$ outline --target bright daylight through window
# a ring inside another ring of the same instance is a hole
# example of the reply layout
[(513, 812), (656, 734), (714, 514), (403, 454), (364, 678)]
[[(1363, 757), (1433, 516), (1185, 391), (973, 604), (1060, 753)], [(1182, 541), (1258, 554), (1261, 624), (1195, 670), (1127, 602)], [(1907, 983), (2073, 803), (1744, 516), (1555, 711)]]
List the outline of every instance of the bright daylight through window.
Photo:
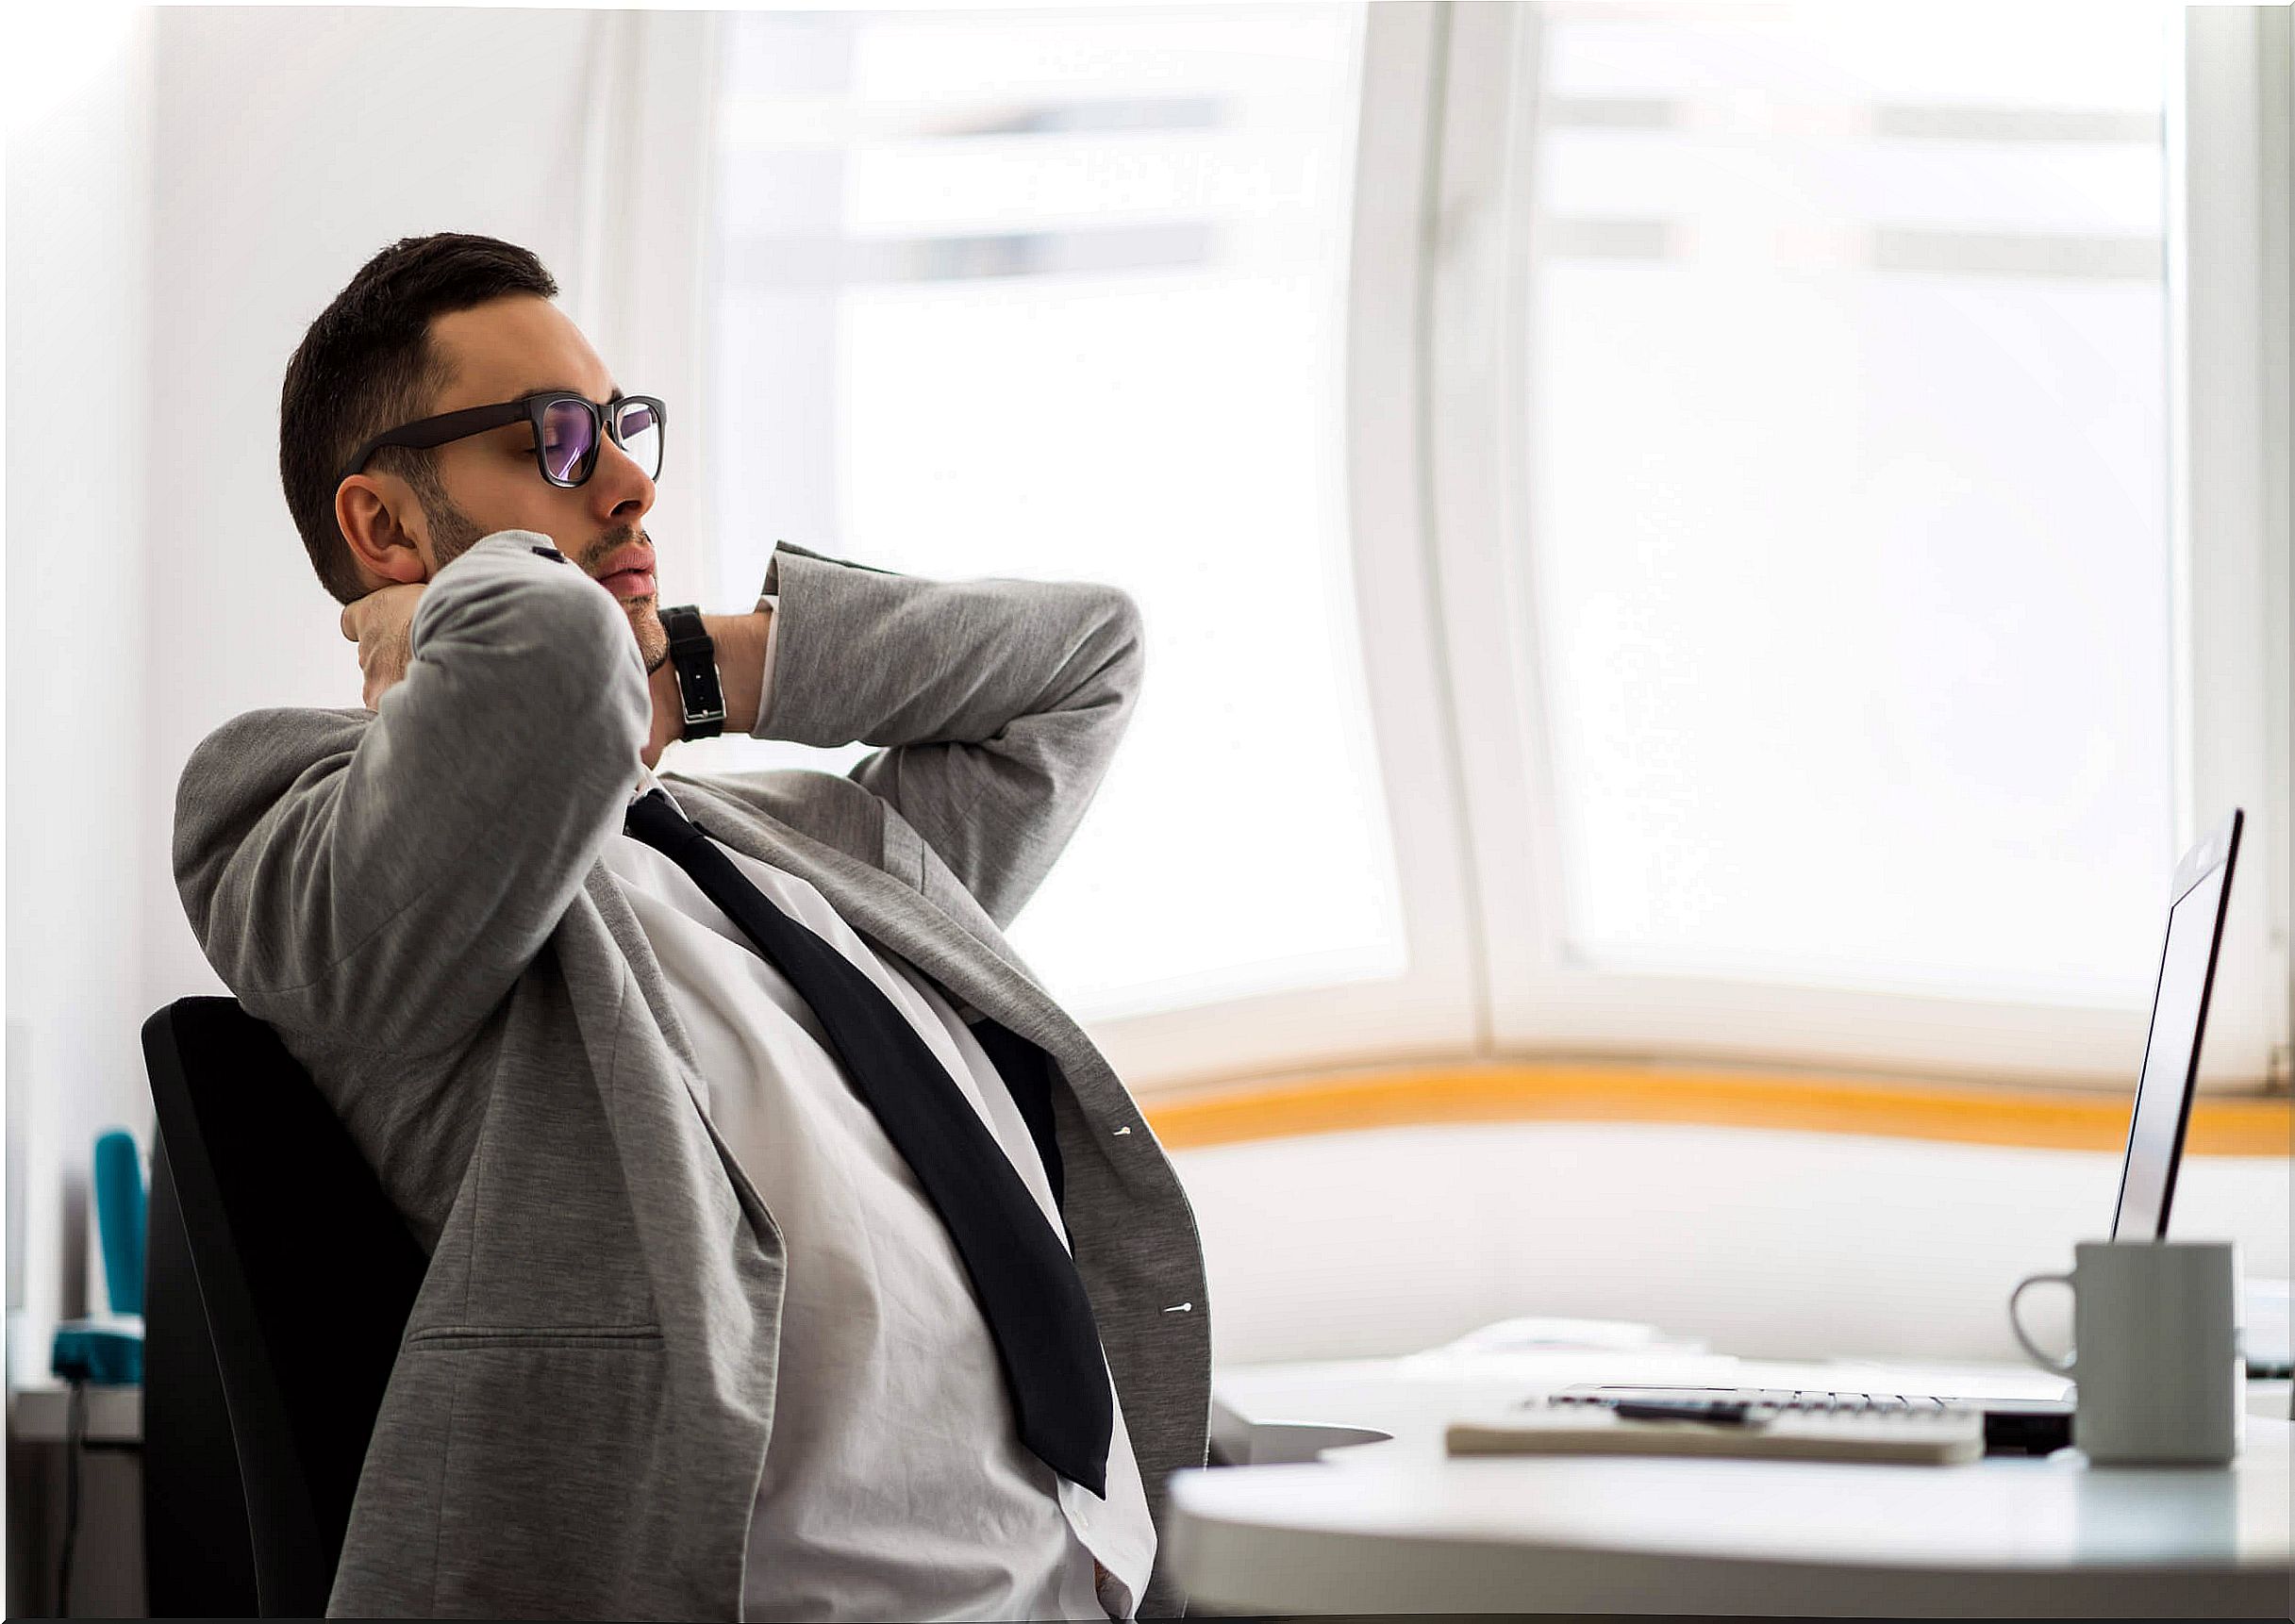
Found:
[(2147, 1001), (2174, 842), (2161, 98), (2175, 71), (2171, 15), (2126, 7), (1920, 5), (1767, 8), (1541, 7), (1522, 489), (1572, 952), (1595, 967), (2110, 1005)]
[[(1005, 574), (1111, 582), (1137, 597), (1149, 626), (1148, 680), (1128, 737), (1077, 838), (1010, 935), (1061, 1002), (1088, 1019), (1396, 973), (1404, 954), (1393, 868), (1362, 695), (1342, 479), (1345, 286), (1362, 18), (1358, 7), (885, 13), (750, 12), (728, 18), (720, 108), (717, 331), (710, 419), (722, 602), (752, 593), (775, 539), (896, 570), (944, 577)], [(864, 753), (733, 741), (734, 760), (840, 766)]]

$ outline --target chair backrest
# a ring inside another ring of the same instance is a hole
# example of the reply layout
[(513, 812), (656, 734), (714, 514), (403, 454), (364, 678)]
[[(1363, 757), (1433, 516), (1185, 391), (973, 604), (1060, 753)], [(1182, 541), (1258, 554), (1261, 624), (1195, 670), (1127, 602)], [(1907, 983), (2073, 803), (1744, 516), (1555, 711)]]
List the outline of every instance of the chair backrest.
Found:
[(147, 1610), (151, 1617), (250, 1617), (259, 1613), (248, 1521), (236, 1447), (163, 1137), (155, 1137), (147, 1214), (142, 1488)]
[[(273, 1031), (227, 998), (183, 998), (151, 1016), (141, 1030), (161, 1151), (169, 1175), (165, 1209), (155, 1175), (147, 1311), (147, 1555), (168, 1559), (174, 1509), (158, 1501), (163, 1489), (179, 1495), (193, 1478), (181, 1461), (158, 1459), (171, 1439), (195, 1450), (215, 1433), (195, 1419), (220, 1384), (243, 1496), (257, 1598), (262, 1616), (324, 1616), (374, 1421), (427, 1261), (333, 1111)], [(184, 1313), (191, 1295), (160, 1277), (189, 1254), (212, 1367), (199, 1368), (200, 1338), (160, 1319)], [(210, 1462), (211, 1493), (228, 1496), (227, 1462)], [(170, 1254), (165, 1235), (173, 1223), (186, 1244)], [(156, 1615), (167, 1574), (153, 1572)]]

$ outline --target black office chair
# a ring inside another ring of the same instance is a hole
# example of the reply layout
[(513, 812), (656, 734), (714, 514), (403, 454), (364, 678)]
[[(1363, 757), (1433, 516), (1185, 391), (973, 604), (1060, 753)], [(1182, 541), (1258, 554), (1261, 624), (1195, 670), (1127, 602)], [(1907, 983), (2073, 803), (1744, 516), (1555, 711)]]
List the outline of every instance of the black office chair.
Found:
[(144, 1495), (148, 1597), (152, 1616), (323, 1616), (374, 1418), (427, 1261), (330, 1107), (272, 1031), (228, 998), (180, 999), (149, 1018), (141, 1031), (158, 1125), (147, 1249)]

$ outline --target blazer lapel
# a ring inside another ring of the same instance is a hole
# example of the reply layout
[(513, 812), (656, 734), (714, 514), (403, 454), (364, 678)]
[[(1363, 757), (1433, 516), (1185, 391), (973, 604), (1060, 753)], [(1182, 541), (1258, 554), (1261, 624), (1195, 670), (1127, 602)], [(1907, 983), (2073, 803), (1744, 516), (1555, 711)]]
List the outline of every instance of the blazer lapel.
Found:
[(627, 961), (639, 989), (679, 1063), (679, 1069), (705, 1116), (709, 1115), (710, 1096), (690, 1036), (676, 1012), (666, 977), (619, 883), (604, 861), (594, 864), (586, 880), (585, 891)]

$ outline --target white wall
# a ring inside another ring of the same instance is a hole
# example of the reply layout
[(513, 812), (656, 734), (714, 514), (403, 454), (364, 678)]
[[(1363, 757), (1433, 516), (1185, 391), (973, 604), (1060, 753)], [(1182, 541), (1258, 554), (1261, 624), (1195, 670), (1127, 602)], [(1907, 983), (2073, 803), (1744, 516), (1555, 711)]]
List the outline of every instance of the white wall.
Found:
[[(359, 704), (358, 663), (289, 518), (278, 477), (277, 407), (285, 364), (309, 323), (372, 254), (402, 237), (449, 229), (496, 235), (535, 250), (574, 303), (588, 42), (600, 14), (570, 11), (418, 8), (183, 8), (159, 14), (154, 232), (153, 401), (156, 422), (190, 429), (155, 436), (153, 506), (159, 522), (148, 558), (147, 763), (160, 792), (148, 800), (140, 842), (154, 854), (167, 852), (174, 784), (189, 753), (213, 726), (250, 707)], [(153, 1002), (222, 988), (195, 946), (163, 859), (146, 875), (144, 968)]]
[(584, 317), (585, 112), (606, 95), (595, 55), (612, 13), (457, 8), (169, 8), (89, 29), (37, 87), (12, 83), (7, 205), (7, 991), (11, 1219), (20, 1212), (27, 1372), (44, 1371), (47, 1321), (82, 1304), (66, 1283), (63, 1240), (96, 1129), (122, 1122), (148, 1139), (149, 1108), (138, 1035), (148, 1013), (175, 997), (222, 991), (185, 922), (168, 860), (175, 784), (190, 750), (221, 721), (259, 705), (358, 704), (358, 668), (289, 519), (277, 474), (277, 404), (285, 363), (308, 323), (372, 254), (401, 237), (448, 229), (492, 233), (534, 249), (557, 276), (575, 319)]
[[(1715, 1351), (1782, 1358), (1846, 1356), (2020, 1361), (2005, 1317), (2006, 1294), (2023, 1275), (2070, 1268), (2073, 1242), (2109, 1235), (2121, 1154), (1683, 1125), (1524, 1122), (1399, 1128), (1211, 1147), (1173, 1155), (1204, 1235), (1215, 1361), (1224, 1364), (1399, 1355), (1516, 1315), (1624, 1319), (1708, 1338)], [(2237, 1239), (2248, 1277), (2287, 1278), (2289, 1195), (2285, 1157), (2187, 1157), (2175, 1194), (2170, 1233), (2178, 1239)], [(2025, 1322), (2060, 1348), (2069, 1334), (2065, 1292), (2030, 1293)]]
[(6, 993), (10, 1305), (9, 1368), (43, 1372), (53, 1319), (80, 1308), (77, 1270), (67, 1281), (62, 1242), (66, 1204), (82, 1202), (93, 1133), (113, 1122), (143, 1131), (148, 1118), (137, 1029), (147, 1003), (142, 960), (147, 878), (144, 652), (149, 500), (143, 467), (149, 318), (152, 16), (113, 10), (64, 23), (46, 20), (18, 38), (43, 66), (39, 81), (11, 84), (7, 171)]

